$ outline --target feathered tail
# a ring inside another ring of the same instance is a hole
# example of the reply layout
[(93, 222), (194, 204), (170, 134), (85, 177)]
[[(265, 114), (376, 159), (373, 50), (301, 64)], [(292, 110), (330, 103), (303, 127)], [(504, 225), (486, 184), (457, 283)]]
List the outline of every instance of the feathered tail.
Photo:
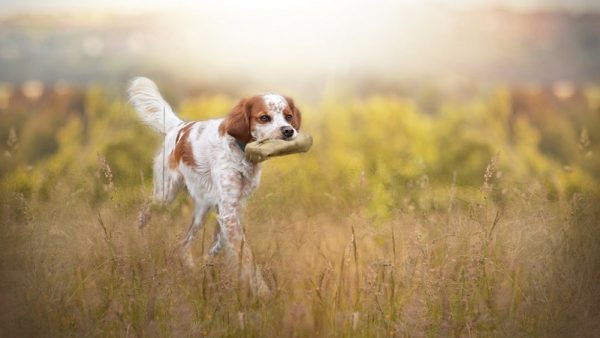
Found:
[(137, 77), (131, 80), (127, 91), (129, 96), (129, 101), (135, 108), (142, 121), (164, 135), (172, 128), (184, 122), (177, 117), (170, 106), (162, 97), (155, 83), (150, 79), (143, 77)]

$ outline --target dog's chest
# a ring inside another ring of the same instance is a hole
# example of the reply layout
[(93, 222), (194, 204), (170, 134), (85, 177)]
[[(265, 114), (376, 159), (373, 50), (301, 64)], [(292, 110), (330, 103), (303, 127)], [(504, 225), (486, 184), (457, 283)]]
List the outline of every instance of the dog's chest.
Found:
[(218, 201), (222, 193), (229, 196), (237, 195), (241, 198), (247, 198), (258, 186), (260, 181), (261, 169), (260, 164), (253, 164), (234, 155), (220, 152), (216, 152), (205, 156), (199, 156), (200, 160), (195, 168), (182, 168), (188, 190), (193, 196), (203, 196), (204, 199)]

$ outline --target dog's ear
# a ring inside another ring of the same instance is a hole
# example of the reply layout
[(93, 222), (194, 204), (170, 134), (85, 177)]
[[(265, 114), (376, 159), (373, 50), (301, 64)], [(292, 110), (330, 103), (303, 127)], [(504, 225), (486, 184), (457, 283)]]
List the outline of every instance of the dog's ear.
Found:
[(301, 113), (297, 107), (296, 107), (292, 98), (285, 96), (286, 102), (287, 100), (288, 105), (292, 111), (292, 115), (293, 117), (291, 122), (289, 123), (298, 131), (300, 130), (301, 122)]
[(220, 134), (223, 135), (226, 133), (232, 136), (242, 143), (248, 143), (252, 138), (250, 129), (251, 125), (250, 118), (252, 106), (251, 101), (243, 98), (230, 112), (222, 123), (219, 128)]

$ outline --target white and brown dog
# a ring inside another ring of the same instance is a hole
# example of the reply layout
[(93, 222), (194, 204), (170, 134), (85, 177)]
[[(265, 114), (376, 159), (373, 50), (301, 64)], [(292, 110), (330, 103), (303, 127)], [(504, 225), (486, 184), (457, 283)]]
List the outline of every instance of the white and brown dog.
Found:
[(290, 98), (274, 94), (260, 95), (242, 99), (225, 118), (205, 121), (185, 122), (178, 118), (159, 92), (154, 82), (146, 78), (139, 77), (132, 80), (128, 89), (129, 99), (144, 122), (165, 135), (164, 142), (154, 160), (154, 200), (158, 202), (171, 202), (184, 184), (195, 203), (194, 215), (182, 245), (183, 261), (190, 266), (194, 265), (191, 249), (192, 242), (205, 221), (207, 214), (213, 209), (217, 211), (219, 227), (209, 253), (214, 256), (223, 246), (226, 250), (229, 260), (238, 266), (242, 263), (242, 277), (256, 292), (263, 293), (268, 290), (260, 273), (256, 268), (250, 247), (245, 241), (244, 231), (240, 221), (242, 208), (246, 199), (259, 184), (262, 165), (250, 162), (245, 158), (244, 147), (248, 142), (266, 139), (294, 139), (301, 125), (301, 114)]

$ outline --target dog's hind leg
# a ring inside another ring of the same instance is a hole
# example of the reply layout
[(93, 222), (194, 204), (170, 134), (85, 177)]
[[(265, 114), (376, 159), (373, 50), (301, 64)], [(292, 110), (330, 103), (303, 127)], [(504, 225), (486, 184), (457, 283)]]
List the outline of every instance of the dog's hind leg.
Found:
[(154, 192), (153, 194), (155, 202), (170, 203), (176, 196), (183, 184), (183, 176), (177, 170), (169, 168), (169, 156), (165, 156), (164, 150), (162, 148), (154, 159), (153, 177), (154, 185)]
[(152, 200), (145, 203), (142, 207), (138, 216), (138, 225), (140, 229), (145, 227), (150, 218), (150, 211), (154, 208), (152, 207), (173, 201), (181, 187), (183, 186), (183, 176), (176, 170), (170, 168), (168, 163), (169, 159), (165, 155), (164, 146), (154, 158), (153, 173), (153, 195)]
[(203, 227), (206, 220), (207, 215), (211, 208), (210, 204), (204, 201), (196, 201), (196, 205), (194, 215), (190, 225), (182, 242), (182, 259), (184, 264), (189, 267), (194, 267), (194, 261), (193, 256), (191, 252), (191, 246), (199, 230)]

